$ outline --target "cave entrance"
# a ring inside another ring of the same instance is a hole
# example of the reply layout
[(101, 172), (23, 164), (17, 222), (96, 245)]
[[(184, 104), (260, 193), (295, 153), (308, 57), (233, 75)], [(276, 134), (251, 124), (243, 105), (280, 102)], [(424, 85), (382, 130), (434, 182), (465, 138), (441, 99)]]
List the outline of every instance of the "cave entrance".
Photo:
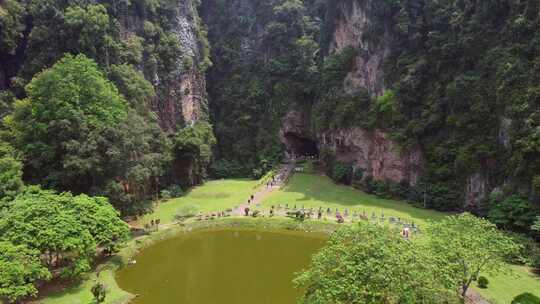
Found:
[(317, 141), (304, 137), (300, 136), (297, 134), (288, 132), (284, 134), (285, 144), (287, 152), (290, 156), (301, 157), (319, 157), (319, 150), (317, 146)]

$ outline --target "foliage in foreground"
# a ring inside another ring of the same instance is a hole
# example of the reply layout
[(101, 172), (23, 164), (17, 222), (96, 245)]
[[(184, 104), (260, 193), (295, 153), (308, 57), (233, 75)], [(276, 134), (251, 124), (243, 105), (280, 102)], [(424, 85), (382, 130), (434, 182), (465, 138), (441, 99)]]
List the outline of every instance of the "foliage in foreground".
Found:
[(324, 249), (314, 256), (310, 269), (300, 274), (295, 280), (296, 284), (303, 287), (307, 290), (302, 302), (307, 304), (324, 303), (437, 303), (452, 303), (457, 301), (454, 285), (450, 279), (437, 264), (433, 255), (418, 243), (406, 241), (400, 237), (399, 232), (390, 228), (366, 223), (361, 223), (355, 226), (341, 229), (334, 233)]
[(453, 303), (459, 300), (458, 294), (463, 299), (471, 283), (476, 280), (484, 273), (495, 274), (506, 269), (505, 257), (509, 254), (513, 254), (518, 248), (509, 237), (497, 230), (496, 226), (487, 221), (468, 214), (463, 214), (448, 217), (439, 222), (431, 224), (427, 232), (426, 240), (404, 240), (397, 231), (387, 227), (365, 223), (343, 228), (334, 233), (326, 246), (314, 257), (310, 268), (299, 275), (295, 280), (298, 285), (307, 289), (301, 302), (307, 304), (338, 303)]
[[(90, 265), (98, 247), (110, 252), (115, 250), (118, 244), (126, 240), (129, 232), (127, 225), (119, 217), (119, 213), (111, 206), (106, 198), (92, 197), (84, 195), (74, 196), (69, 193), (57, 194), (52, 191), (46, 191), (30, 187), (7, 206), (0, 214), (0, 237), (6, 250), (2, 250), (0, 261), (2, 271), (0, 297), (5, 297), (14, 300), (27, 295), (36, 295), (34, 282), (39, 279), (50, 279), (53, 273), (58, 273), (64, 277), (76, 277), (90, 269)], [(4, 265), (3, 261), (11, 262)]]
[(507, 270), (506, 257), (517, 253), (519, 247), (506, 235), (497, 229), (495, 225), (484, 219), (479, 218), (467, 213), (447, 217), (442, 220), (431, 224), (428, 228), (427, 232), (429, 240), (428, 244), (430, 249), (438, 257), (437, 261), (440, 266), (449, 269), (451, 277), (460, 286), (462, 297), (466, 294), (472, 282), (477, 280), (481, 273), (495, 274)]
[(524, 293), (515, 297), (511, 303), (512, 304), (540, 304), (540, 298), (530, 293)]
[(39, 251), (35, 249), (31, 249), (24, 245), (14, 245), (12, 242), (0, 241), (0, 299), (5, 298), (10, 302), (28, 296), (35, 296), (38, 292), (34, 284), (36, 281), (49, 279), (51, 276), (50, 272), (41, 264), (39, 256)]

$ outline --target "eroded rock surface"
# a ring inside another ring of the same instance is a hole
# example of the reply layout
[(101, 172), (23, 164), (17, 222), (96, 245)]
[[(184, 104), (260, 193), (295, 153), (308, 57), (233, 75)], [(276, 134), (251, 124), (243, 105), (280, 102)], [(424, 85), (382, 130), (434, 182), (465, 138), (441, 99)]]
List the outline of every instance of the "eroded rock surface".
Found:
[(347, 47), (353, 47), (359, 50), (354, 65), (344, 81), (344, 88), (345, 92), (350, 94), (355, 92), (362, 88), (366, 88), (371, 95), (382, 95), (385, 88), (384, 83), (383, 63), (385, 59), (390, 53), (390, 49), (389, 45), (390, 35), (387, 30), (378, 40), (378, 43), (370, 42), (370, 39), (364, 39), (364, 35), (370, 31), (369, 27), (373, 23), (370, 19), (374, 17), (369, 9), (369, 1), (340, 1), (337, 5), (338, 16), (335, 21), (333, 39), (330, 46), (331, 53), (335, 53), (340, 51)]
[(392, 140), (381, 130), (376, 130), (372, 132), (357, 128), (329, 131), (319, 135), (319, 145), (333, 151), (340, 162), (353, 163), (355, 167), (363, 169), (367, 175), (371, 176), (376, 180), (382, 181), (387, 180), (398, 182), (407, 181), (411, 186), (417, 183), (422, 171), (423, 163), (423, 159), (422, 152), (418, 149), (408, 151), (400, 149), (397, 143)]

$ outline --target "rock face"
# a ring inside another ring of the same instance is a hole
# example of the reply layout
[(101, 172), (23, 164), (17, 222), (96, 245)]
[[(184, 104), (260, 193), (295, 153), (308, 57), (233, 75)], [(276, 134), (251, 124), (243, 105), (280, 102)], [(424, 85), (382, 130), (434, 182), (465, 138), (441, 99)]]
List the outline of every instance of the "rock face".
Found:
[(384, 88), (384, 81), (383, 64), (385, 59), (390, 53), (389, 40), (390, 42), (390, 33), (384, 28), (384, 33), (377, 39), (377, 43), (372, 42), (371, 39), (365, 39), (364, 35), (370, 32), (371, 20), (373, 14), (370, 9), (370, 1), (338, 1), (336, 11), (338, 12), (334, 23), (334, 31), (333, 38), (330, 45), (330, 52), (335, 53), (340, 51), (347, 47), (353, 47), (359, 50), (359, 55), (356, 57), (354, 65), (344, 81), (344, 89), (346, 93), (353, 93), (361, 88), (366, 88), (371, 95), (382, 95)]
[[(157, 70), (144, 69), (145, 76), (155, 87), (157, 96), (152, 104), (152, 109), (159, 115), (159, 122), (162, 128), (169, 131), (174, 131), (183, 126), (207, 117), (206, 102), (207, 98), (205, 73), (198, 68), (201, 60), (200, 39), (197, 34), (197, 26), (198, 14), (195, 0), (176, 0), (174, 24), (170, 26), (180, 45), (180, 53), (173, 67), (168, 67), (170, 71), (166, 74)], [(121, 19), (121, 33), (124, 39), (143, 29), (144, 20), (136, 15), (128, 15)], [(144, 61), (143, 66), (148, 63)]]
[(388, 180), (396, 182), (406, 182), (411, 185), (415, 185), (418, 181), (422, 172), (423, 164), (423, 156), (421, 150), (417, 148), (409, 151), (401, 150), (396, 142), (388, 138), (382, 130), (368, 131), (358, 128), (335, 130), (324, 132), (312, 138), (309, 126), (309, 121), (306, 114), (296, 111), (290, 111), (283, 120), (280, 135), (281, 140), (289, 154), (293, 152), (297, 155), (302, 154), (310, 154), (309, 143), (314, 143), (317, 147), (317, 151), (327, 149), (333, 152), (337, 160), (347, 163), (351, 163), (357, 168), (362, 168), (366, 175), (372, 176), (376, 180), (383, 181)]
[[(390, 54), (390, 46), (391, 36), (388, 29), (384, 28), (378, 35), (378, 39), (365, 39), (367, 34), (372, 32), (374, 14), (370, 0), (363, 1), (340, 1), (336, 3), (336, 13), (333, 26), (333, 33), (329, 49), (331, 53), (336, 53), (347, 47), (353, 47), (359, 51), (354, 63), (344, 81), (343, 88), (345, 93), (352, 94), (362, 89), (366, 89), (372, 97), (384, 94), (384, 77), (383, 66), (385, 58)], [(383, 130), (367, 131), (360, 128), (350, 128), (352, 129), (331, 130), (317, 135), (319, 149), (329, 149), (334, 152), (337, 159), (344, 162), (353, 163), (355, 167), (364, 169), (367, 175), (371, 176), (376, 180), (390, 180), (396, 182), (405, 181), (411, 185), (416, 184), (422, 172), (423, 162), (422, 152), (419, 148), (409, 151), (401, 151), (397, 143), (389, 139)]]
[(489, 192), (489, 187), (488, 180), (483, 174), (479, 173), (475, 173), (467, 179), (466, 183), (465, 194), (465, 207), (468, 209), (474, 209), (479, 207), (483, 202), (483, 201), (487, 196)]
[(415, 185), (417, 183), (422, 171), (423, 163), (423, 159), (422, 152), (418, 149), (408, 151), (400, 150), (397, 143), (387, 138), (387, 135), (381, 130), (377, 130), (369, 132), (359, 128), (354, 128), (350, 129), (329, 131), (319, 135), (319, 144), (321, 148), (327, 148), (334, 152), (338, 160), (347, 163), (353, 163), (356, 168), (362, 168), (366, 175), (371, 175), (373, 179), (381, 181), (388, 180), (396, 182), (406, 182), (411, 185)]
[[(179, 122), (190, 124), (202, 118), (205, 114), (203, 104), (207, 99), (205, 75), (198, 67), (198, 63), (201, 58), (200, 45), (199, 38), (196, 31), (198, 14), (195, 1), (191, 0), (178, 0), (178, 5), (176, 19), (176, 24), (172, 25), (173, 30), (180, 44), (182, 55), (176, 59), (176, 66), (173, 72), (173, 77), (166, 89), (158, 91), (158, 96), (154, 107), (159, 114), (162, 127), (169, 130), (174, 130), (178, 126)], [(190, 61), (190, 65), (185, 64)], [(158, 80), (156, 86), (160, 84)]]

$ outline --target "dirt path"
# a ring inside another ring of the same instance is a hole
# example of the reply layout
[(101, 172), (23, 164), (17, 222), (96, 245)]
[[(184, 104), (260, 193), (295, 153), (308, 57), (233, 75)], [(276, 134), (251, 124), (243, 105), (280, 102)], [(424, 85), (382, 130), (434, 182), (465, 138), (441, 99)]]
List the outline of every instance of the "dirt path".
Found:
[(288, 164), (284, 164), (277, 175), (275, 176), (275, 180), (271, 186), (263, 185), (257, 192), (253, 194), (254, 198), (249, 204), (247, 201), (238, 206), (232, 211), (231, 215), (236, 216), (244, 216), (245, 209), (248, 208), (252, 210), (261, 205), (262, 201), (272, 193), (279, 190), (285, 183), (296, 166), (294, 162)]

